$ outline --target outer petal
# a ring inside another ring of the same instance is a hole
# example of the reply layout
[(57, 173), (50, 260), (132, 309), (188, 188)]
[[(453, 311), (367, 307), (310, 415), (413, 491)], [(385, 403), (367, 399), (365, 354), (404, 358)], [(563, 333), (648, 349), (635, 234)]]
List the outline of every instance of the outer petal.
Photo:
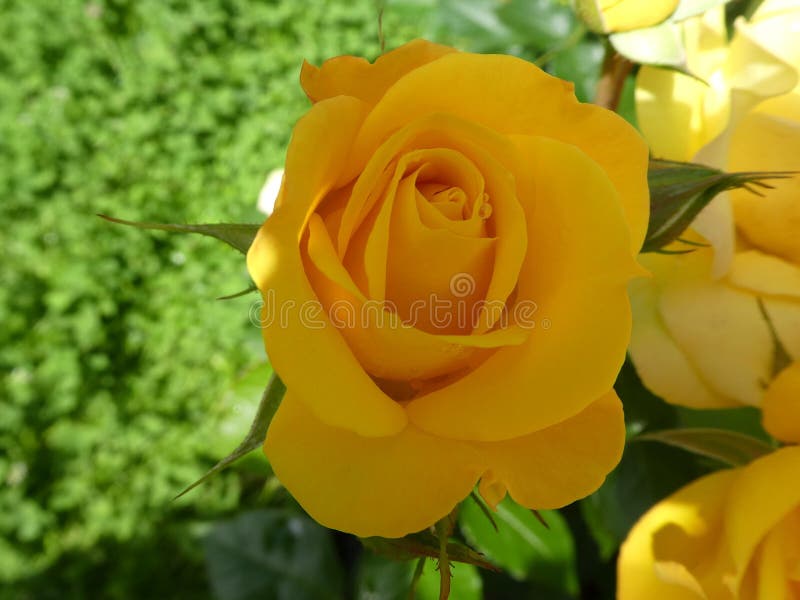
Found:
[(352, 432), (329, 426), (320, 420), (290, 391), (284, 398), (267, 434), (265, 451), (278, 478), (314, 519), (326, 526), (362, 536), (400, 537), (426, 528), (449, 513), (473, 488), (482, 470), (478, 456), (469, 445), (428, 435), (411, 426), (396, 435), (382, 438), (366, 438)]
[(737, 584), (742, 581), (750, 561), (758, 545), (771, 530), (786, 517), (788, 513), (800, 507), (800, 485), (796, 485), (798, 474), (800, 470), (800, 447), (785, 447), (755, 461), (744, 468), (730, 495), (724, 517), (732, 557), (736, 566)]
[(647, 146), (635, 130), (616, 114), (596, 106), (577, 103), (572, 85), (548, 75), (527, 61), (507, 56), (457, 53), (445, 56), (409, 73), (389, 89), (370, 114), (359, 136), (355, 151), (357, 157), (369, 155), (378, 142), (403, 125), (422, 116), (440, 112), (478, 123), (501, 133), (550, 137), (577, 146), (603, 168), (617, 189), (630, 229), (630, 247), (637, 252), (646, 234), (649, 206), (646, 175), (648, 152)]
[(536, 509), (558, 508), (590, 494), (600, 486), (607, 475), (620, 460), (625, 438), (625, 429), (621, 403), (612, 390), (575, 416), (555, 425), (529, 435), (501, 442), (477, 444), (491, 470), (491, 476), (494, 481), (503, 484), (518, 504)]
[(720, 396), (704, 382), (696, 368), (671, 336), (662, 319), (658, 307), (658, 287), (650, 280), (637, 280), (631, 283), (630, 292), (633, 314), (633, 326), (629, 351), (637, 371), (644, 384), (657, 395), (669, 402), (695, 408), (724, 408), (738, 405), (738, 403)]
[(760, 5), (750, 21), (752, 36), (762, 45), (794, 66), (800, 67), (800, 38), (797, 34), (800, 29), (800, 4), (795, 0), (767, 0)]
[[(730, 470), (716, 472), (693, 483), (656, 505), (638, 521), (622, 546), (618, 562), (617, 600), (692, 600), (726, 597), (711, 594), (698, 578), (703, 573), (688, 567), (697, 567), (704, 559), (710, 562), (705, 568), (713, 572), (718, 571), (714, 563), (726, 563), (724, 552), (721, 542), (721, 515), (727, 495), (736, 480), (739, 471)], [(718, 582), (722, 577), (714, 577)]]
[[(756, 250), (747, 250), (736, 254), (732, 263), (728, 278), (733, 285), (761, 294), (772, 296), (780, 296), (800, 301), (800, 267), (777, 257), (766, 254)], [(800, 228), (796, 233), (800, 237)]]
[(783, 369), (771, 383), (764, 396), (763, 403), (763, 423), (766, 430), (775, 437), (786, 442), (800, 443), (800, 362), (796, 362)]
[(800, 360), (800, 302), (792, 300), (765, 298), (764, 305), (771, 321), (781, 342), (788, 353), (795, 360)]
[(638, 123), (656, 157), (682, 161), (689, 161), (701, 147), (712, 140), (724, 129), (727, 118), (727, 90), (713, 87), (699, 80), (677, 72), (655, 67), (645, 66), (638, 71), (636, 92), (636, 107)]
[[(630, 331), (630, 312), (626, 283), (638, 268), (630, 255), (626, 224), (615, 190), (603, 171), (577, 148), (545, 138), (514, 137), (532, 172), (543, 174), (536, 179), (535, 198), (522, 203), (526, 213), (529, 247), (519, 280), (517, 301), (534, 301), (537, 306), (538, 325), (522, 345), (500, 349), (473, 372), (453, 384), (413, 400), (408, 406), (409, 418), (422, 429), (443, 436), (470, 440), (495, 441), (521, 436), (565, 420), (610, 389), (623, 361)], [(580, 366), (581, 377), (574, 377), (575, 364)]]
[[(731, 192), (737, 225), (747, 239), (758, 248), (800, 264), (800, 178), (795, 177), (771, 183), (774, 187), (763, 198), (740, 189)], [(751, 113), (741, 123), (732, 137), (729, 170), (797, 170), (800, 165), (800, 95), (788, 114), (770, 115), (760, 111)]]
[(307, 266), (306, 271), (323, 305), (331, 311), (330, 320), (332, 325), (341, 326), (340, 332), (365, 370), (376, 377), (404, 381), (444, 375), (468, 366), (480, 349), (519, 343), (527, 337), (528, 332), (520, 328), (499, 329), (483, 335), (436, 335), (402, 323), (396, 311), (385, 309), (381, 303), (369, 301), (357, 287), (339, 260), (321, 218), (315, 214), (309, 221), (308, 251), (310, 262)]
[(315, 102), (340, 95), (354, 96), (370, 104), (377, 102), (387, 89), (403, 76), (414, 69), (450, 53), (456, 52), (456, 49), (417, 39), (381, 56), (372, 64), (362, 58), (353, 56), (341, 56), (327, 60), (319, 68), (304, 62), (300, 77), (301, 84), (309, 98)]
[(678, 0), (601, 0), (600, 4), (603, 18), (605, 31), (624, 31), (648, 27), (664, 21), (667, 17), (673, 13), (678, 4)]
[[(648, 257), (642, 261), (653, 271), (658, 287), (658, 315), (670, 337), (689, 361), (700, 379), (717, 397), (740, 403), (759, 405), (764, 383), (770, 379), (773, 359), (773, 343), (767, 323), (759, 309), (756, 294), (730, 287), (726, 282), (711, 280), (712, 251), (702, 249), (687, 255)], [(682, 404), (713, 407), (706, 399), (676, 398), (675, 401)], [(680, 385), (667, 383), (665, 391), (678, 389)], [(672, 400), (668, 394), (665, 399)]]
[(382, 392), (363, 370), (336, 329), (328, 324), (319, 328), (305, 326), (301, 307), (318, 302), (305, 274), (299, 246), (307, 216), (330, 189), (344, 167), (349, 153), (349, 144), (361, 124), (364, 113), (364, 104), (353, 98), (339, 97), (319, 103), (297, 124), (288, 152), (282, 198), (274, 213), (261, 228), (248, 253), (248, 269), (273, 313), (263, 332), (272, 363), (294, 395), (303, 398), (318, 417), (331, 424), (349, 428), (364, 435), (389, 435), (401, 431), (407, 422), (403, 409)]

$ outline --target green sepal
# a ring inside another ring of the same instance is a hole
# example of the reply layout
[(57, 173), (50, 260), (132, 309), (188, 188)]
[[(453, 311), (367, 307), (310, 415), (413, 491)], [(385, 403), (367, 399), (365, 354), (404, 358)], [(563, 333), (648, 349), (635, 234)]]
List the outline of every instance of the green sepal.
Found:
[[(391, 539), (378, 537), (360, 538), (364, 547), (381, 556), (395, 560), (403, 561), (424, 558), (440, 559), (440, 545), (439, 538), (431, 532), (427, 530), (400, 538)], [(460, 562), (499, 572), (499, 569), (486, 560), (484, 556), (465, 545), (455, 540), (449, 540), (446, 546), (447, 553), (450, 561)]]
[(249, 431), (240, 444), (227, 456), (221, 460), (199, 479), (186, 488), (175, 497), (176, 500), (240, 458), (255, 449), (260, 447), (264, 442), (269, 425), (278, 408), (286, 390), (285, 386), (279, 377), (273, 373), (265, 389)]
[(228, 223), (206, 224), (169, 224), (129, 221), (98, 213), (98, 216), (110, 222), (145, 229), (185, 233), (195, 233), (215, 238), (224, 242), (243, 253), (246, 254), (255, 237), (260, 225), (256, 224), (240, 224)]
[[(764, 304), (763, 299), (759, 297), (757, 300), (759, 310), (768, 327), (773, 345), (773, 352), (771, 374), (773, 379), (782, 371), (792, 363), (793, 359), (782, 342), (768, 313)], [(769, 386), (769, 382), (761, 382), (765, 389)]]
[(742, 188), (760, 195), (756, 188), (772, 188), (764, 181), (772, 179), (784, 179), (792, 176), (791, 172), (750, 172), (728, 173), (703, 165), (656, 159), (650, 159), (648, 171), (648, 182), (650, 193), (650, 219), (647, 233), (642, 252), (656, 251), (676, 240), (686, 229), (700, 212), (718, 194), (729, 189)]
[(730, 466), (742, 466), (761, 456), (770, 453), (775, 449), (763, 441), (748, 435), (730, 430), (710, 428), (686, 428), (684, 429), (672, 429), (646, 433), (635, 437), (630, 441), (656, 441), (686, 450), (695, 454), (716, 460)]

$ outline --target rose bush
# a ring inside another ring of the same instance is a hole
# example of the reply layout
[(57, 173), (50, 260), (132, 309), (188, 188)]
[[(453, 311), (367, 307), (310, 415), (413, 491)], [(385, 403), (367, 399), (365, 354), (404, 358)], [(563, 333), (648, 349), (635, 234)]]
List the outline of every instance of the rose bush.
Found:
[(650, 27), (667, 19), (675, 10), (679, 4), (679, 0), (577, 0), (576, 5), (577, 11), (592, 29), (601, 32), (618, 32)]
[(687, 598), (754, 600), (792, 600), (800, 598), (800, 486), (794, 484), (800, 471), (800, 447), (786, 447), (761, 458), (742, 468), (719, 471), (694, 482), (656, 505), (636, 524), (622, 547), (618, 564), (618, 600), (677, 600)]
[[(767, 385), (782, 365), (780, 345), (792, 360), (800, 359), (800, 177), (770, 182), (775, 186), (761, 197), (743, 189), (720, 195), (699, 215), (685, 239), (712, 245), (700, 248), (677, 242), (671, 250), (696, 250), (679, 256), (647, 255), (642, 261), (655, 277), (632, 283), (634, 314), (631, 355), (644, 383), (667, 401), (699, 408), (751, 405), (760, 406)], [(643, 66), (638, 76), (636, 97), (639, 122), (655, 156), (677, 160), (693, 160), (729, 171), (800, 171), (800, 90), (797, 86), (800, 63), (800, 5), (796, 0), (767, 0), (749, 22), (739, 19), (733, 39), (728, 43), (721, 9), (684, 23), (684, 33), (688, 50), (688, 68), (706, 82), (672, 71)]]
[(615, 113), (576, 101), (570, 85), (517, 58), (466, 53), (418, 40), (380, 57), (374, 64), (349, 56), (331, 59), (318, 68), (304, 63), (300, 81), (314, 105), (296, 126), (287, 154), (284, 178), (273, 215), (262, 226), (248, 254), (248, 268), (264, 297), (264, 339), (271, 361), (289, 389), (268, 431), (265, 450), (278, 477), (309, 513), (324, 525), (364, 536), (394, 537), (421, 530), (448, 514), (475, 486), (492, 506), (508, 493), (522, 505), (539, 508), (559, 507), (595, 490), (619, 459), (624, 439), (622, 411), (612, 386), (625, 355), (631, 322), (626, 284), (640, 269), (635, 259), (648, 223), (647, 149), (640, 136)]

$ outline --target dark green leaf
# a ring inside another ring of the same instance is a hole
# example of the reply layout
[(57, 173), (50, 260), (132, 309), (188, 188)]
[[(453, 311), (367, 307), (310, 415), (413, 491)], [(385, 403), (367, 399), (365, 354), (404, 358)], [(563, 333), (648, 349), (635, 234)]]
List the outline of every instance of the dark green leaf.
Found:
[(759, 439), (740, 433), (721, 429), (707, 428), (695, 428), (691, 429), (676, 429), (647, 433), (633, 439), (644, 441), (657, 441), (680, 448), (696, 454), (717, 460), (731, 466), (738, 466), (746, 464), (755, 459), (772, 451), (772, 447)]
[(761, 422), (762, 416), (761, 410), (755, 407), (748, 406), (735, 408), (707, 410), (677, 406), (675, 408), (679, 417), (678, 422), (670, 426), (684, 428), (715, 428), (733, 431), (757, 438), (767, 443), (771, 443), (771, 439), (768, 433), (764, 430)]
[(466, 539), (496, 565), (518, 580), (525, 579), (546, 585), (551, 590), (570, 595), (577, 594), (578, 584), (575, 560), (575, 551), (571, 534), (565, 520), (557, 511), (541, 511), (550, 529), (545, 528), (531, 511), (518, 505), (508, 498), (498, 505), (495, 517), (498, 527), (496, 532), (477, 506), (472, 502), (463, 503), (459, 517), (459, 525)]
[(359, 562), (355, 585), (355, 600), (408, 600), (414, 567), (417, 563), (413, 561), (401, 561), (389, 559), (371, 552), (363, 552)]
[(718, 194), (724, 191), (736, 188), (744, 188), (754, 193), (758, 193), (757, 188), (771, 188), (764, 181), (791, 177), (792, 173), (782, 172), (757, 172), (725, 173), (716, 169), (697, 164), (651, 159), (648, 172), (651, 212), (647, 235), (642, 250), (645, 252), (658, 250), (678, 238), (705, 206)]
[(256, 224), (233, 224), (229, 223), (209, 224), (168, 224), (130, 221), (116, 218), (102, 214), (97, 215), (110, 222), (145, 229), (185, 233), (195, 233), (215, 238), (224, 242), (243, 253), (246, 254), (260, 226)]
[(249, 431), (243, 441), (227, 456), (220, 461), (198, 480), (182, 491), (175, 499), (179, 498), (208, 479), (216, 473), (228, 466), (241, 457), (262, 445), (266, 436), (266, 432), (273, 417), (279, 406), (286, 389), (284, 384), (277, 375), (273, 373), (264, 392)]
[(339, 600), (344, 597), (341, 567), (337, 560), (330, 532), (303, 515), (287, 510), (270, 509), (247, 512), (227, 521), (218, 522), (204, 540), (205, 557), (211, 585), (217, 600)]

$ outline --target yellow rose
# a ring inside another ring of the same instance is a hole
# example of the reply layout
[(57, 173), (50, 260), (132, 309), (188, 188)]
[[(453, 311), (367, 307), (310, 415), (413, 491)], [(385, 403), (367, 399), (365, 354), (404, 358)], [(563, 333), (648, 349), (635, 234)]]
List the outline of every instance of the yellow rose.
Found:
[(653, 26), (663, 21), (673, 13), (679, 4), (679, 0), (576, 0), (576, 9), (578, 13), (593, 30), (606, 33), (625, 31)]
[(575, 101), (571, 85), (549, 76), (529, 63), (512, 57), (470, 54), (418, 40), (382, 56), (373, 64), (349, 55), (328, 60), (320, 68), (304, 64), (300, 81), (314, 105), (297, 124), (288, 150), (282, 187), (272, 216), (262, 226), (248, 254), (248, 267), (264, 298), (264, 337), (271, 361), (289, 389), (268, 431), (265, 450), (278, 477), (310, 514), (324, 525), (364, 536), (396, 537), (423, 529), (449, 513), (480, 482), (480, 492), (493, 505), (509, 492), (521, 505), (540, 508), (561, 506), (593, 491), (619, 459), (624, 437), (621, 407), (612, 389), (629, 338), (628, 280), (641, 269), (634, 260), (648, 223), (647, 148), (636, 132), (614, 113)]
[[(779, 365), (771, 325), (790, 359), (800, 360), (800, 177), (772, 182), (774, 189), (764, 191), (763, 198), (742, 189), (718, 196), (696, 219), (686, 237), (713, 245), (682, 256), (648, 255), (641, 261), (655, 275), (651, 280), (632, 283), (634, 319), (630, 353), (645, 384), (669, 402), (700, 408), (746, 405), (761, 406), (764, 391)], [(749, 22), (740, 19), (730, 44), (725, 34), (722, 9), (684, 24), (689, 69), (708, 83), (671, 71), (643, 67), (638, 75), (636, 99), (640, 125), (656, 156), (677, 160), (693, 160), (729, 171), (800, 171), (800, 90), (797, 86), (800, 57), (800, 3), (767, 0)], [(688, 250), (694, 247), (678, 242), (671, 250)]]
[(800, 470), (800, 447), (786, 447), (763, 457), (742, 468), (720, 471), (699, 479), (656, 505), (635, 525), (621, 549), (618, 564), (618, 600), (675, 600), (688, 599), (725, 600), (800, 600), (800, 486), (797, 481)]

